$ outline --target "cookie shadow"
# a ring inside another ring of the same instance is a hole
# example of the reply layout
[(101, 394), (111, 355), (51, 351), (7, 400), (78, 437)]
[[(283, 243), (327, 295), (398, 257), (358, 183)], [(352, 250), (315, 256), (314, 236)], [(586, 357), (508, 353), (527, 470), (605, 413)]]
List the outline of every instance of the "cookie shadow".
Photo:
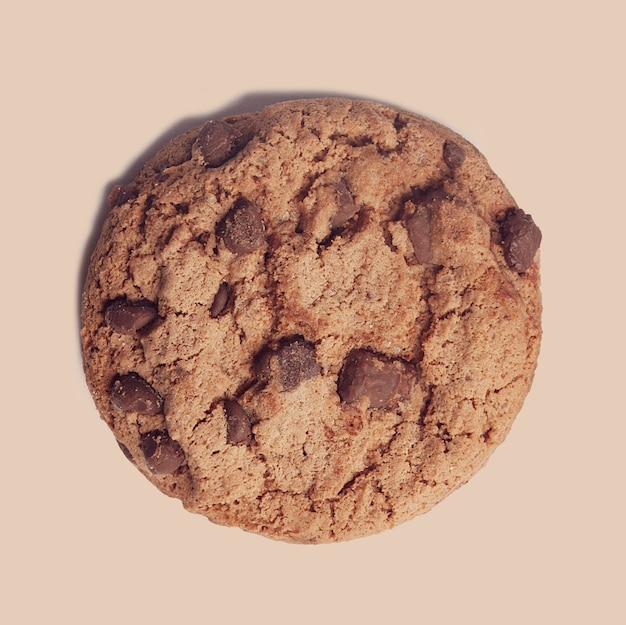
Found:
[(167, 129), (139, 154), (133, 159), (131, 163), (120, 176), (108, 182), (103, 189), (100, 202), (97, 208), (90, 234), (84, 246), (77, 277), (77, 315), (79, 333), (81, 324), (81, 302), (83, 288), (90, 260), (109, 210), (107, 199), (114, 186), (129, 183), (135, 178), (144, 164), (159, 150), (177, 136), (209, 120), (243, 113), (259, 111), (269, 105), (289, 100), (325, 97), (343, 97), (355, 100), (365, 100), (370, 98), (346, 93), (327, 91), (261, 91), (244, 94), (223, 107), (199, 116), (187, 117), (176, 122)]

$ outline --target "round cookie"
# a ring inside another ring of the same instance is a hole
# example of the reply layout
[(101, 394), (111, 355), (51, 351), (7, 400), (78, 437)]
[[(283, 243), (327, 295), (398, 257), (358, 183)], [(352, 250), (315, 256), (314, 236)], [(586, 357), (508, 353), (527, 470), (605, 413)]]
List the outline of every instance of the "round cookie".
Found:
[(97, 406), (125, 454), (163, 493), (180, 498), (186, 508), (214, 521), (288, 541), (310, 543), (346, 540), (382, 531), (426, 511), (468, 480), (504, 439), (531, 385), (540, 344), (539, 231), (531, 217), (522, 211), (476, 149), (456, 133), (424, 117), (372, 102), (326, 98), (283, 102), (253, 113), (214, 120), (176, 138), (145, 165), (131, 184), (116, 187), (108, 198), (111, 209), (90, 262), (83, 295), (81, 332), (86, 378)]

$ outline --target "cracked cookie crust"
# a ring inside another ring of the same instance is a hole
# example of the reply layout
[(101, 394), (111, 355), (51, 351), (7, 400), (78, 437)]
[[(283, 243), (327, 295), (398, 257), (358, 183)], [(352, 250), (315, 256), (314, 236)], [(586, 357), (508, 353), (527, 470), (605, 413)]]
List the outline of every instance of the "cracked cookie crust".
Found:
[(91, 260), (83, 292), (81, 332), (86, 378), (96, 404), (127, 458), (164, 493), (180, 498), (186, 508), (215, 521), (290, 542), (313, 543), (345, 540), (380, 532), (430, 509), (474, 474), (506, 436), (532, 382), (540, 343), (539, 228), (517, 204), (477, 150), (460, 136), (424, 117), (372, 102), (327, 98), (283, 102), (258, 112), (211, 121), (176, 138), (145, 165), (131, 184), (116, 187), (108, 198), (111, 209)]

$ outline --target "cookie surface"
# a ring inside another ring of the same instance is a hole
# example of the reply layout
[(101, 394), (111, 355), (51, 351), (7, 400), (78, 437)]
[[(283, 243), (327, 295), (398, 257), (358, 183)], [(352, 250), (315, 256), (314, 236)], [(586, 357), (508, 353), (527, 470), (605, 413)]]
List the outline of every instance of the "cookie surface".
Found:
[(258, 112), (211, 121), (175, 139), (143, 167), (133, 183), (115, 188), (109, 198), (111, 209), (91, 260), (83, 292), (81, 331), (86, 379), (98, 408), (127, 457), (164, 493), (180, 498), (186, 508), (212, 520), (287, 541), (311, 543), (345, 540), (378, 532), (425, 512), (472, 476), (505, 437), (531, 385), (540, 343), (539, 231), (472, 145), (445, 127), (417, 115), (372, 102), (327, 98), (282, 102)]

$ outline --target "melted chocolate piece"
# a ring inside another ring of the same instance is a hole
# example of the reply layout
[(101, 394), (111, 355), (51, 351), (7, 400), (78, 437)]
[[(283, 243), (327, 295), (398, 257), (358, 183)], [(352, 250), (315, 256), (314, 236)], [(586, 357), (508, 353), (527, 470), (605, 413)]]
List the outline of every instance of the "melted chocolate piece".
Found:
[(171, 438), (166, 430), (155, 430), (141, 435), (140, 446), (149, 470), (154, 474), (161, 475), (170, 474), (176, 471), (185, 461), (185, 455), (179, 443)]
[(253, 366), (254, 374), (258, 382), (264, 384), (268, 383), (271, 376), (271, 361), (274, 355), (274, 351), (269, 347), (266, 347), (258, 353), (254, 359)]
[(443, 147), (443, 160), (450, 169), (456, 169), (462, 165), (466, 156), (464, 148), (450, 140), (445, 140)]
[(222, 237), (225, 245), (232, 252), (238, 254), (244, 254), (252, 252), (259, 248), (263, 244), (265, 227), (258, 209), (255, 205), (246, 200), (242, 200), (228, 212), (218, 227), (218, 235)]
[(130, 373), (116, 377), (111, 387), (110, 396), (111, 403), (117, 408), (125, 412), (136, 412), (146, 415), (155, 415), (161, 413), (163, 408), (163, 400), (151, 385), (136, 373)]
[(518, 208), (508, 209), (500, 226), (500, 231), (502, 238), (502, 243), (505, 259), (510, 268), (519, 273), (526, 271), (531, 265), (541, 242), (542, 236), (541, 232), (534, 222), (531, 216)]
[(247, 413), (237, 401), (233, 400), (224, 400), (224, 410), (226, 415), (227, 435), (227, 442), (232, 445), (240, 445), (244, 444), (248, 445), (252, 439), (252, 432), (250, 419)]
[(335, 196), (337, 209), (331, 220), (331, 227), (334, 229), (341, 227), (359, 211), (359, 207), (355, 202), (345, 182), (342, 182), (335, 184)]
[(230, 304), (230, 299), (231, 293), (229, 285), (222, 281), (211, 305), (210, 314), (212, 318), (217, 318), (226, 312)]
[(209, 121), (204, 125), (199, 134), (196, 143), (202, 155), (204, 163), (207, 167), (215, 168), (223, 164), (232, 158), (240, 149), (238, 142), (240, 138), (239, 134), (235, 128), (230, 124), (219, 120), (217, 121)]
[(426, 204), (418, 204), (408, 201), (405, 205), (405, 214), (403, 218), (403, 222), (414, 250), (416, 260), (420, 263), (431, 263), (433, 259), (431, 236), (431, 223), (432, 215), (430, 206)]
[(281, 340), (277, 347), (266, 346), (255, 357), (253, 367), (256, 381), (262, 384), (267, 384), (272, 376), (276, 376), (278, 383), (283, 391), (290, 391), (294, 389), (303, 381), (320, 374), (321, 369), (316, 359), (315, 348), (313, 344), (306, 341), (299, 335)]
[(339, 376), (338, 383), (338, 392), (342, 401), (346, 403), (352, 403), (364, 397), (368, 399), (371, 408), (389, 408), (395, 406), (398, 401), (408, 398), (412, 383), (412, 378), (402, 363), (391, 360), (363, 349), (358, 349), (349, 353)]
[(127, 459), (134, 464), (134, 459), (131, 452), (130, 451), (122, 442), (118, 441), (117, 442), (119, 447), (122, 452)]
[(126, 300), (115, 300), (108, 305), (105, 311), (105, 322), (115, 332), (126, 335), (136, 335), (138, 331), (150, 324), (158, 315), (156, 305), (148, 301), (142, 301), (134, 302)]
[(132, 183), (127, 184), (116, 184), (111, 190), (107, 198), (108, 204), (111, 209), (120, 206), (128, 201), (137, 197), (139, 193), (137, 187)]
[(283, 391), (293, 390), (303, 381), (320, 374), (321, 369), (316, 359), (314, 346), (300, 338), (295, 338), (282, 342), (277, 351), (277, 355), (280, 371), (280, 380)]

